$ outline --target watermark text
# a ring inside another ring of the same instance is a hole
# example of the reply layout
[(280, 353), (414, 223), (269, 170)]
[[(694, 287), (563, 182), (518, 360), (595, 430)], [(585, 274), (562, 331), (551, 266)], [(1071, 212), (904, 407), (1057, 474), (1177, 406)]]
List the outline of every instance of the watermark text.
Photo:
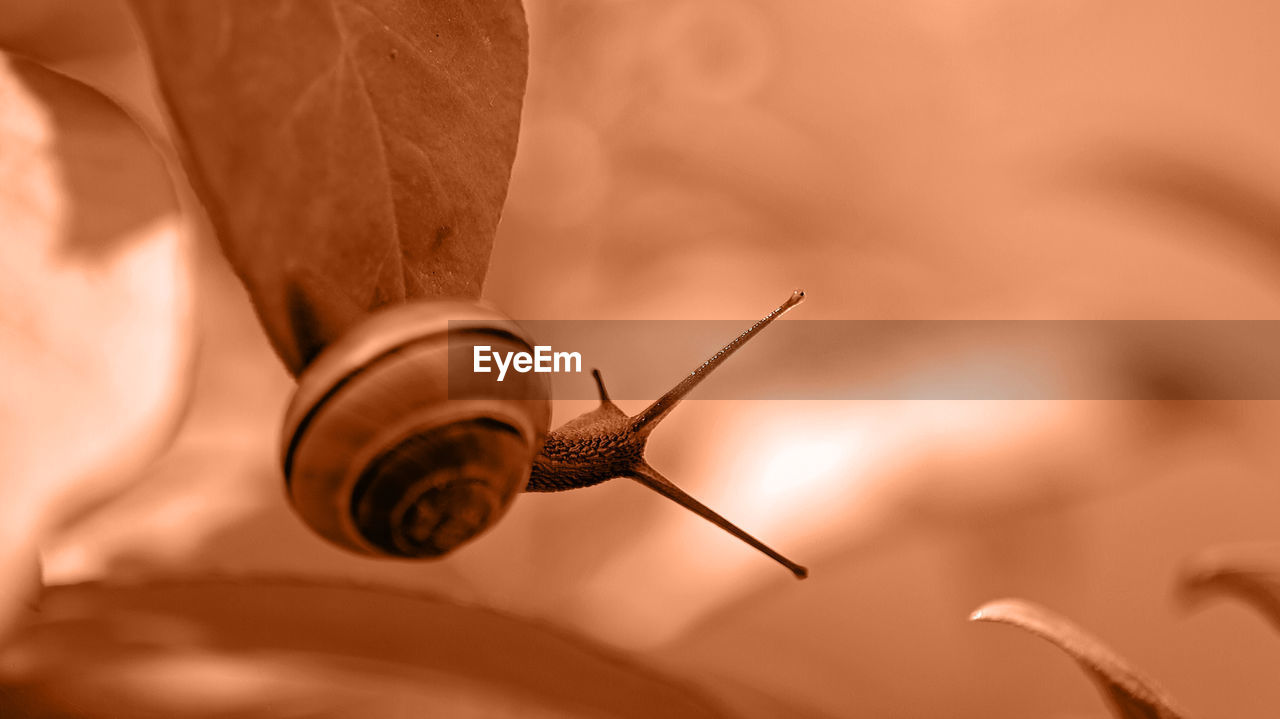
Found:
[(490, 346), (476, 345), (473, 349), (473, 373), (492, 373), (495, 367), (498, 374), (497, 381), (503, 381), (508, 371), (513, 370), (519, 373), (542, 373), (581, 372), (581, 354), (577, 352), (556, 352), (548, 345), (535, 345), (533, 353), (523, 352), (494, 352)]

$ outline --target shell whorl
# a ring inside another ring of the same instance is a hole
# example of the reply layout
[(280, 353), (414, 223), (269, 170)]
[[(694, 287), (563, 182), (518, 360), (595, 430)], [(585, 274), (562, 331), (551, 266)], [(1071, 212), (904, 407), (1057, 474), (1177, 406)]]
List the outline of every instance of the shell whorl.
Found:
[(544, 376), (522, 373), (500, 384), (473, 373), (448, 370), (462, 366), (476, 343), (502, 350), (529, 351), (529, 342), (517, 325), (491, 309), (469, 303), (435, 302), (400, 305), (376, 313), (328, 348), (304, 372), (285, 419), (282, 456), (289, 502), (308, 526), (333, 543), (360, 554), (424, 559), (445, 554), (478, 535), (499, 519), (528, 480), (531, 463), (546, 434), (550, 419), (549, 386)]

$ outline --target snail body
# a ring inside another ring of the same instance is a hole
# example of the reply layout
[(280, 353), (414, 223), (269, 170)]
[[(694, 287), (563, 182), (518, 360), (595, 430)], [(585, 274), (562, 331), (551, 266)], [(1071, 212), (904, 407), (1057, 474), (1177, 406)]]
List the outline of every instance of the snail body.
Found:
[(500, 384), (472, 372), (456, 372), (450, 386), (449, 358), (467, 358), (476, 344), (527, 352), (532, 345), (515, 323), (491, 309), (463, 302), (407, 305), (378, 313), (325, 351), (304, 373), (286, 416), (283, 460), (290, 501), (301, 518), (318, 533), (345, 548), (370, 555), (416, 558), (441, 557), (496, 523), (519, 491), (552, 492), (589, 487), (619, 477), (632, 479), (702, 516), (788, 568), (798, 579), (807, 576), (807, 569), (790, 561), (680, 489), (645, 461), (644, 452), (650, 434), (686, 395), (755, 334), (805, 298), (798, 290), (783, 304), (750, 327), (638, 415), (628, 416), (609, 398), (599, 370), (592, 370), (601, 398), (600, 406), (548, 433), (550, 384), (542, 374), (519, 374)]

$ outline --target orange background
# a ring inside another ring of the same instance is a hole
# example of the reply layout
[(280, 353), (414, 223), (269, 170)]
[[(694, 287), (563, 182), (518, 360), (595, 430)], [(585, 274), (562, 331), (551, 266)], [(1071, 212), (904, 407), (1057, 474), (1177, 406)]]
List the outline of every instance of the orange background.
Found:
[[(1279, 318), (1280, 128), (1280, 6), (1259, 0), (1212, 3), (786, 2), (771, 0), (528, 0), (532, 64), (519, 153), (485, 296), (515, 318), (755, 318), (799, 285), (810, 295), (795, 318)], [(747, 717), (775, 715), (754, 693), (824, 716), (1094, 717), (1104, 710), (1085, 678), (1057, 651), (1009, 629), (966, 624), (967, 613), (989, 598), (1022, 595), (1065, 613), (1105, 639), (1200, 716), (1271, 717), (1280, 709), (1280, 637), (1247, 608), (1222, 602), (1189, 614), (1174, 602), (1173, 583), (1184, 559), (1213, 544), (1277, 540), (1280, 455), (1272, 441), (1278, 411), (1272, 402), (688, 402), (655, 434), (649, 458), (670, 477), (742, 526), (813, 569), (803, 584), (708, 525), (635, 486), (618, 483), (568, 495), (524, 496), (490, 534), (445, 561), (424, 565), (384, 564), (343, 555), (309, 534), (284, 506), (276, 457), (279, 421), (292, 386), (206, 231), (196, 238), (199, 349), (190, 408), (175, 442), (129, 490), (57, 535), (44, 550), (46, 581), (265, 571), (394, 585), (508, 613), (610, 647), (724, 697)], [(25, 16), (4, 2), (10, 37), (41, 38), (60, 65), (105, 88), (154, 123), (158, 116), (126, 25), (109, 3), (52, 3)], [(1158, 363), (1099, 364), (1084, 356), (1069, 366), (1135, 383), (1168, 380)], [(984, 361), (938, 354), (932, 374), (980, 372)], [(994, 352), (1049, 382), (1059, 370)], [(557, 404), (557, 424), (591, 407), (585, 400)]]

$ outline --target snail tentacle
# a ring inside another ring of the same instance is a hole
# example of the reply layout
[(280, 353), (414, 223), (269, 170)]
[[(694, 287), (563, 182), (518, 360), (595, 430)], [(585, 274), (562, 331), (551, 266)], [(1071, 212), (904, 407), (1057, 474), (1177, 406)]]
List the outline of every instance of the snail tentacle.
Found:
[(737, 336), (714, 355), (696, 368), (680, 382), (633, 419), (633, 427), (635, 431), (648, 433), (652, 431), (675, 407), (683, 398), (714, 371), (730, 356), (768, 325), (804, 300), (805, 294), (803, 290), (796, 290), (785, 302)]
[(672, 500), (719, 527), (773, 559), (787, 568), (799, 579), (808, 577), (808, 569), (788, 559), (734, 524), (680, 488), (647, 463), (641, 460), (626, 476)]
[(599, 392), (602, 405), (613, 405), (603, 382), (602, 375), (598, 368), (592, 368), (592, 374), (597, 386)]

